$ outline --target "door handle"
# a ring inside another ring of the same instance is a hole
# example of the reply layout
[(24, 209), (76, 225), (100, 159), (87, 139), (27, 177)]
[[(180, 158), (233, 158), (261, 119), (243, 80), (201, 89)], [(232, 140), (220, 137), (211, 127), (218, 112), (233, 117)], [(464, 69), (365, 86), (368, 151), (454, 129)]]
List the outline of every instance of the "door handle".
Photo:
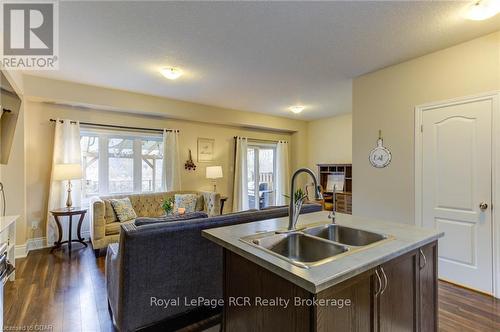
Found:
[(423, 259), (423, 265), (419, 264), (420, 269), (423, 269), (427, 264), (427, 260), (425, 255), (422, 249), (419, 249), (419, 252), (421, 256)]
[(484, 211), (488, 208), (488, 204), (484, 202), (482, 202), (479, 204), (479, 208), (483, 211)]
[(375, 271), (377, 278), (377, 289), (375, 293), (375, 297), (377, 297), (379, 296), (382, 289), (382, 282), (378, 269), (378, 267)]
[(382, 266), (380, 267), (384, 280), (384, 286), (380, 293), (381, 296), (385, 291), (388, 285), (388, 279), (386, 274)]

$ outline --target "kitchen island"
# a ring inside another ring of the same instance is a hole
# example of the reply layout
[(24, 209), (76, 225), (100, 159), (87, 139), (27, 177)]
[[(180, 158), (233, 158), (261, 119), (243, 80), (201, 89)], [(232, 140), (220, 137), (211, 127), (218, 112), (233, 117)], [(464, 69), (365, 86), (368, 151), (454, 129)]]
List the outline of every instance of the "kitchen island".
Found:
[[(334, 236), (334, 232), (318, 231), (329, 228), (328, 212), (319, 212), (300, 216), (298, 227), (301, 231), (294, 234), (277, 234), (276, 231), (287, 229), (288, 217), (207, 230), (203, 231), (203, 236), (224, 248), (224, 304), (223, 327), (225, 331), (424, 331), (437, 331), (437, 241), (443, 234), (435, 231), (397, 223), (392, 223), (338, 214), (333, 228), (339, 228), (348, 235), (350, 231), (362, 230), (366, 244), (345, 236), (351, 243), (347, 246), (340, 237), (327, 239), (323, 236)], [(370, 235), (384, 235), (370, 244)], [(323, 257), (327, 251), (332, 257)]]

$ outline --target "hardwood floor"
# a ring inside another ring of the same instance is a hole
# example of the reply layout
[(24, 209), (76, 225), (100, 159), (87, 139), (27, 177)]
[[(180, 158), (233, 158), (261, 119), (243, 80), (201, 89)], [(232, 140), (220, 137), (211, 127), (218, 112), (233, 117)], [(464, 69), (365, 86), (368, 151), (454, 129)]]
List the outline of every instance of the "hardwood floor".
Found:
[(500, 300), (494, 298), (486, 295), (463, 288), (454, 285), (440, 280), (438, 297), (439, 303), (439, 325), (440, 331), (446, 332), (469, 331), (496, 332), (500, 331)]
[[(104, 276), (104, 256), (96, 260), (90, 248), (77, 249), (75, 244), (71, 259), (67, 254), (67, 249), (50, 254), (48, 249), (30, 252), (27, 258), (17, 260), (16, 282), (7, 282), (5, 290), (4, 317), (4, 326), (19, 329), (24, 327), (27, 331), (31, 327), (40, 331), (68, 331), (75, 332), (114, 331), (107, 307)], [(500, 331), (500, 301), (488, 296), (464, 289), (445, 282), (439, 282), (439, 320), (440, 332), (461, 332), (472, 331), (491, 332)], [(181, 330), (185, 332), (202, 329), (203, 323)], [(210, 330), (218, 331), (217, 327)]]
[(45, 330), (52, 331), (90, 331), (113, 331), (113, 326), (109, 316), (105, 290), (104, 269), (104, 257), (96, 260), (92, 250), (88, 248), (78, 249), (76, 244), (72, 252), (72, 258), (68, 257), (66, 248), (52, 254), (46, 249), (30, 252), (27, 258), (17, 260), (16, 282), (7, 282), (5, 290), (4, 317), (4, 326), (32, 326), (36, 324), (49, 327)]

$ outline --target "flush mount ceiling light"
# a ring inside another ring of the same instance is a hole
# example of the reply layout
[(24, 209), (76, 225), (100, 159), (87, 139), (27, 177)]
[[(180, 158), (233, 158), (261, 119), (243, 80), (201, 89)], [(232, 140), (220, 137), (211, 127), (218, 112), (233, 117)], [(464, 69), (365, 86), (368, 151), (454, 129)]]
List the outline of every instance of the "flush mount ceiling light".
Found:
[(488, 19), (494, 16), (500, 12), (500, 1), (496, 0), (479, 0), (474, 3), (468, 7), (463, 16), (468, 19), (477, 21), (484, 20)]
[(298, 114), (302, 112), (305, 108), (304, 106), (296, 105), (298, 106), (293, 106), (289, 107), (289, 110), (296, 114)]
[(165, 77), (170, 80), (175, 80), (181, 76), (182, 76), (183, 72), (179, 68), (171, 67), (165, 67), (160, 70), (161, 74)]

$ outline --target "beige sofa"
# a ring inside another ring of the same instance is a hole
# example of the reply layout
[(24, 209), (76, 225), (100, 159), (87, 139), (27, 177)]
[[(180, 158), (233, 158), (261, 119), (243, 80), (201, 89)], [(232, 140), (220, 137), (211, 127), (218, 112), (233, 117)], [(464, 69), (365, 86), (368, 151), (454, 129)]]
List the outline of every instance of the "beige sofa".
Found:
[(91, 199), (90, 206), (90, 228), (91, 240), (94, 251), (97, 257), (101, 248), (107, 248), (108, 244), (120, 241), (119, 240), (121, 225), (134, 222), (136, 220), (131, 220), (123, 222), (119, 222), (109, 200), (115, 198), (122, 198), (129, 197), (133, 207), (138, 217), (158, 217), (165, 214), (161, 206), (165, 198), (174, 196), (176, 194), (197, 194), (198, 196), (196, 211), (204, 211), (210, 216), (220, 215), (220, 194), (212, 192), (190, 191), (173, 191), (171, 192), (163, 192), (140, 194), (119, 195), (95, 197)]

